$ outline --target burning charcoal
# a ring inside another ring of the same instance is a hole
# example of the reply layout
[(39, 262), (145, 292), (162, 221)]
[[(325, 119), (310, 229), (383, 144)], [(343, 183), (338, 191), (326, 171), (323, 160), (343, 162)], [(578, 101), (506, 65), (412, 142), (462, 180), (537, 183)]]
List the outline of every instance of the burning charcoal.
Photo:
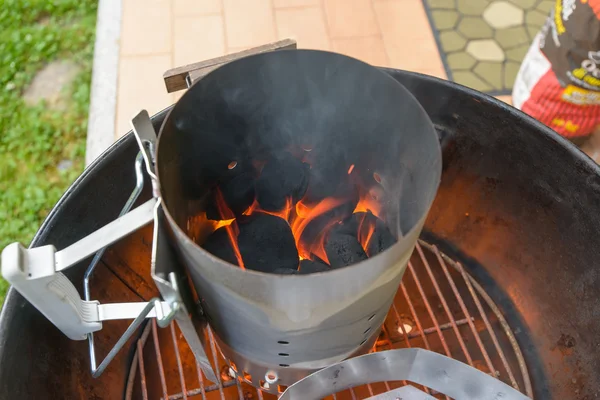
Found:
[(237, 176), (225, 183), (220, 185), (221, 190), (226, 203), (236, 216), (241, 215), (244, 211), (248, 209), (253, 202), (255, 197), (255, 190), (253, 174), (250, 171)]
[(391, 233), (384, 222), (378, 218), (375, 223), (375, 227), (372, 235), (367, 246), (366, 252), (369, 257), (376, 255), (390, 247), (395, 243), (396, 243), (396, 239)]
[(221, 227), (211, 234), (201, 246), (206, 250), (215, 256), (220, 258), (223, 260), (235, 265), (238, 265), (230, 240), (225, 227)]
[(299, 271), (295, 269), (283, 268), (278, 268), (273, 271), (274, 274), (289, 275), (295, 275), (299, 274)]
[(374, 218), (372, 214), (364, 212), (358, 212), (353, 214), (336, 225), (332, 229), (332, 234), (345, 234), (353, 236), (358, 238), (358, 232), (362, 222), (370, 215)]
[(337, 268), (346, 266), (360, 262), (368, 258), (357, 238), (353, 236), (344, 234), (333, 233), (330, 236), (325, 245), (325, 251), (332, 268)]
[[(235, 216), (239, 216), (250, 207), (254, 200), (255, 196), (254, 178), (252, 172), (245, 172), (234, 177), (227, 181), (220, 184), (219, 188), (222, 194), (227, 207), (232, 211)], [(216, 198), (216, 190), (215, 190), (206, 209), (208, 219), (214, 220), (229, 219), (221, 216), (218, 209)]]
[(263, 209), (269, 211), (279, 211), (285, 207), (287, 198), (291, 198), (295, 202), (302, 198), (307, 190), (309, 178), (309, 165), (300, 161), (288, 153), (284, 153), (281, 157), (275, 158), (271, 158), (263, 167), (261, 174), (256, 183), (256, 197), (258, 202)]
[(331, 269), (328, 265), (317, 261), (307, 260), (301, 260), (300, 263), (299, 272), (301, 275), (328, 271)]
[(359, 198), (359, 194), (355, 185), (346, 173), (339, 175), (331, 172), (312, 169), (310, 171), (310, 184), (307, 192), (305, 198), (307, 204), (316, 204), (328, 197), (347, 200), (351, 209), (346, 216), (350, 215), (357, 205)]
[(238, 219), (239, 232), (238, 239), (238, 244), (242, 259), (246, 268), (266, 272), (272, 272), (279, 268), (297, 269), (299, 262), (299, 257), (294, 238), (289, 224), (281, 218), (271, 215), (257, 212), (247, 217)]

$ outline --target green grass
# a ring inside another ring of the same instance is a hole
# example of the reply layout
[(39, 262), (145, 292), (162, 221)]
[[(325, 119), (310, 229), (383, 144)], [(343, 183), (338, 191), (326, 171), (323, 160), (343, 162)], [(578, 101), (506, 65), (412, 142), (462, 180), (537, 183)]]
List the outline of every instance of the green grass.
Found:
[[(0, 0), (0, 250), (15, 240), (27, 246), (44, 219), (62, 194), (84, 168), (85, 147), (97, 0)], [(37, 72), (46, 64), (55, 60), (72, 60), (81, 67), (81, 71), (65, 95), (67, 106), (61, 112), (53, 111), (43, 104), (26, 106), (21, 96)], [(66, 171), (58, 171), (57, 166), (62, 159), (74, 162)], [(8, 286), (0, 277), (0, 308)]]

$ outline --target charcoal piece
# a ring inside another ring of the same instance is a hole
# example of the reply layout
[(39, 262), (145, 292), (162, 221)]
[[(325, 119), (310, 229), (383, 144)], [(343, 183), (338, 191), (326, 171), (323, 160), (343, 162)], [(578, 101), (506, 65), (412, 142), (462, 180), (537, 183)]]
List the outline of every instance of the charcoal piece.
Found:
[(326, 264), (322, 263), (318, 261), (306, 260), (300, 260), (299, 274), (301, 275), (329, 271), (331, 268)]
[[(235, 216), (239, 216), (251, 206), (255, 197), (255, 183), (252, 172), (244, 172), (219, 185), (223, 198), (228, 208), (232, 211)], [(213, 220), (227, 219), (227, 217), (223, 218), (220, 214), (217, 206), (216, 195), (216, 189), (212, 194), (206, 208), (207, 218)]]
[(201, 246), (203, 248), (207, 251), (225, 261), (235, 265), (239, 265), (238, 264), (232, 245), (225, 227), (221, 227), (211, 234), (205, 241)]
[(359, 228), (369, 223), (374, 223), (375, 216), (369, 212), (357, 212), (346, 218), (338, 224), (334, 225), (335, 226), (331, 229), (332, 234), (345, 234), (353, 236), (358, 238)]
[(345, 173), (339, 174), (328, 170), (314, 169), (310, 169), (310, 184), (305, 197), (306, 204), (316, 204), (326, 198), (331, 197), (339, 199), (345, 199), (349, 204), (353, 205), (346, 216), (350, 215), (358, 203), (359, 195), (357, 188), (349, 176)]
[(283, 268), (278, 268), (273, 271), (274, 274), (289, 275), (295, 275), (299, 274), (299, 271), (295, 269)]
[(366, 252), (369, 257), (376, 255), (390, 247), (396, 243), (396, 238), (392, 234), (386, 225), (381, 219), (377, 219), (375, 223), (375, 228), (367, 246)]
[(330, 235), (325, 245), (325, 250), (330, 264), (332, 268), (339, 268), (360, 262), (368, 258), (357, 238), (350, 235), (334, 233)]
[(239, 232), (238, 239), (238, 244), (242, 259), (246, 268), (264, 272), (272, 272), (279, 268), (297, 269), (299, 262), (299, 258), (293, 235), (289, 224), (281, 218), (271, 215), (258, 212), (247, 217), (239, 218), (238, 221)]
[(283, 209), (286, 204), (286, 200), (291, 197), (294, 203), (303, 197), (308, 187), (309, 177), (309, 165), (295, 158), (290, 154), (286, 152), (278, 157), (274, 157), (267, 161), (263, 168), (260, 176), (256, 182), (256, 198), (262, 209), (269, 211), (279, 211)]
[(346, 219), (352, 217), (352, 213), (356, 207), (359, 199), (358, 196), (358, 192), (354, 186), (352, 194), (350, 197), (346, 197), (347, 201), (332, 209), (316, 217), (307, 224), (301, 235), (301, 241), (304, 243), (312, 243), (318, 240), (319, 235), (330, 229), (332, 230), (338, 225), (332, 225), (332, 222), (341, 222)]

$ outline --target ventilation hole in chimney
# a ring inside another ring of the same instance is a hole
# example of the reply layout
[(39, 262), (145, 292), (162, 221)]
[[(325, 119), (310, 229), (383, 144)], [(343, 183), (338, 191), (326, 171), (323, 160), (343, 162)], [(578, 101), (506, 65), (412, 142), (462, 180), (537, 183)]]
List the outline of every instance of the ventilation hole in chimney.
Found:
[(279, 353), (278, 355), (280, 356), (287, 357), (290, 355), (287, 353)]
[(284, 345), (289, 345), (289, 342), (287, 341), (278, 341), (277, 343)]
[(364, 332), (364, 334), (366, 334), (370, 332), (371, 331), (371, 327), (367, 328)]
[(377, 315), (375, 314), (371, 315), (368, 319), (368, 321), (370, 321)]
[(245, 371), (242, 372), (244, 380), (248, 381), (248, 382), (252, 383), (252, 378), (250, 374)]
[(280, 367), (289, 367), (289, 364), (279, 364)]
[(365, 339), (360, 343), (359, 347), (360, 346), (364, 345), (367, 341), (367, 339)]
[(277, 374), (274, 372), (270, 371), (266, 373), (265, 378), (268, 384), (269, 383), (275, 383), (278, 379)]
[(228, 169), (230, 170), (234, 169), (237, 165), (237, 161), (231, 161), (228, 165)]
[(232, 370), (232, 368), (226, 365), (224, 365), (221, 369), (220, 374), (221, 380), (224, 381), (228, 381), (232, 380), (235, 376), (235, 374)]

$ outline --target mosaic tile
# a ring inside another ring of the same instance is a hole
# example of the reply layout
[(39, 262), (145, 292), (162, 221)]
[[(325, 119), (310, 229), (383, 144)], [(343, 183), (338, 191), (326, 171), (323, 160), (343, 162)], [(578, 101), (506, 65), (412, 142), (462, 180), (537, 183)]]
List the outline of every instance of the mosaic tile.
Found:
[(485, 0), (457, 0), (457, 8), (461, 14), (466, 15), (480, 16), (483, 12), (490, 2)]
[(432, 13), (432, 17), (436, 26), (441, 30), (449, 29), (454, 27), (458, 20), (459, 16), (458, 12), (450, 10), (434, 10)]
[(439, 36), (440, 41), (443, 49), (447, 52), (451, 52), (463, 49), (467, 42), (467, 40), (454, 31), (445, 31), (447, 32), (442, 32)]
[(494, 88), (471, 72), (462, 71), (458, 71), (453, 74), (454, 81), (465, 86), (467, 86), (480, 91), (490, 91), (494, 89)]
[(515, 81), (517, 75), (520, 68), (520, 64), (513, 62), (507, 62), (504, 66), (504, 86), (507, 87), (512, 87)]
[(447, 62), (451, 69), (454, 70), (469, 69), (473, 67), (478, 61), (469, 54), (465, 52), (461, 52), (459, 53), (454, 53), (447, 56)]
[(448, 78), (479, 90), (491, 92), (495, 95), (511, 93), (515, 78), (521, 63), (528, 51), (532, 38), (538, 34), (548, 15), (557, 0), (423, 0), (439, 49)]
[(538, 0), (508, 0), (512, 3), (518, 7), (522, 9), (530, 9), (535, 7), (538, 2)]
[(485, 21), (480, 18), (474, 17), (463, 17), (458, 26), (458, 30), (462, 35), (468, 39), (487, 39), (493, 37), (493, 30)]
[(530, 46), (528, 42), (527, 44), (507, 50), (505, 52), (507, 59), (518, 62), (521, 62), (524, 58), (528, 51)]
[(527, 44), (530, 42), (529, 36), (525, 27), (522, 26), (513, 27), (496, 31), (495, 38), (497, 43), (503, 48), (509, 48), (514, 47), (518, 45)]
[(533, 25), (529, 26), (526, 27), (526, 28), (529, 34), (532, 38), (536, 36), (540, 31), (541, 30), (541, 26)]
[(540, 12), (540, 11), (533, 10), (527, 12), (525, 18), (525, 22), (529, 25), (535, 25), (539, 27), (541, 27), (545, 22), (548, 17), (548, 15), (549, 14)]
[(500, 62), (495, 63), (487, 62), (480, 62), (473, 70), (478, 76), (484, 80), (489, 83), (495, 88), (499, 88), (503, 87), (503, 64)]
[(467, 46), (466, 50), (470, 54), (475, 58), (481, 61), (503, 61), (505, 57), (503, 50), (500, 47), (494, 40), (487, 39), (485, 40), (480, 40), (470, 41)]
[(484, 19), (492, 28), (501, 29), (523, 24), (524, 16), (524, 11), (513, 4), (506, 1), (495, 1), (486, 8), (483, 14)]
[(429, 6), (433, 9), (455, 9), (455, 1), (453, 0), (430, 0), (429, 2)]
[(538, 4), (539, 5), (535, 8), (539, 11), (545, 14), (545, 15), (549, 15), (549, 14), (551, 10), (555, 5), (555, 1), (549, 0), (545, 0)]

